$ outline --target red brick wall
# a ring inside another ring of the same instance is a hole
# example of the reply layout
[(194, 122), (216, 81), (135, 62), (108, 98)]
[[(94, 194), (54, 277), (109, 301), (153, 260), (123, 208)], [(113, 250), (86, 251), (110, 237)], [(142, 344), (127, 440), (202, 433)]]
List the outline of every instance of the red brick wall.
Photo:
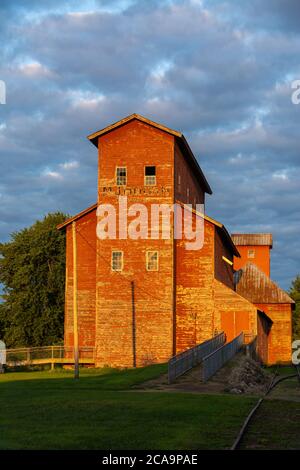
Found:
[(205, 221), (204, 246), (200, 251), (189, 251), (185, 249), (184, 240), (177, 240), (176, 245), (176, 349), (177, 353), (194, 346), (220, 332), (225, 331), (229, 342), (242, 331), (246, 333), (256, 335), (257, 329), (257, 310), (255, 306), (239, 295), (224, 283), (231, 283), (232, 273), (225, 274), (219, 267), (219, 277), (223, 279), (223, 283), (215, 278), (215, 273), (216, 246), (218, 246), (217, 252), (218, 256), (222, 253), (230, 258), (230, 254), (219, 234), (217, 228), (210, 221)]
[(273, 323), (269, 336), (268, 345), (268, 364), (285, 363), (290, 363), (291, 361), (292, 326), (292, 313), (290, 304), (257, 304), (258, 308), (266, 313)]
[[(266, 246), (236, 246), (241, 256), (241, 258), (234, 257), (234, 269), (237, 270), (242, 268), (246, 263), (250, 262), (254, 264), (270, 278), (270, 247)], [(248, 250), (252, 248), (255, 252), (255, 258), (248, 258)]]
[[(77, 243), (77, 268), (78, 294), (78, 324), (79, 346), (89, 346), (93, 347), (95, 344), (95, 326), (96, 294), (96, 211), (94, 210), (76, 221)], [(65, 311), (64, 340), (66, 347), (73, 347), (73, 251), (72, 224), (69, 224), (66, 229), (66, 288)], [(83, 237), (89, 241), (89, 245), (83, 238)]]
[[(131, 280), (135, 282), (136, 333), (136, 345), (137, 365), (167, 361), (173, 352), (173, 239), (168, 240), (97, 240), (99, 254), (97, 261), (97, 318), (96, 323), (97, 365), (132, 366), (133, 362)], [(174, 200), (173, 184), (174, 176), (174, 138), (167, 133), (135, 120), (99, 138), (99, 180), (98, 203), (117, 203), (115, 175), (116, 166), (127, 166), (127, 193), (134, 190), (137, 194), (128, 194), (128, 205), (141, 202), (149, 208), (151, 203), (165, 203), (172, 204)], [(144, 165), (156, 165), (157, 184), (151, 194), (144, 186)], [(124, 251), (124, 269), (121, 276), (111, 271), (111, 250)], [(159, 250), (159, 272), (149, 272), (146, 269), (146, 250)], [(112, 187), (111, 194), (103, 192), (103, 187)]]
[(185, 239), (176, 241), (176, 351), (178, 353), (196, 345), (201, 342), (212, 337), (214, 330), (213, 310), (214, 310), (212, 290), (214, 275), (214, 226), (209, 222), (205, 220), (204, 227), (204, 246), (199, 250), (185, 250)]

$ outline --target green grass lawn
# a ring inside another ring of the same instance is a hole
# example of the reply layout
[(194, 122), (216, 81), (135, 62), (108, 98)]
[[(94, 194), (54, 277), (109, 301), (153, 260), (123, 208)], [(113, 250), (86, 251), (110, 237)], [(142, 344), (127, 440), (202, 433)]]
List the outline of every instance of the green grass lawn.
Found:
[(275, 365), (273, 366), (267, 367), (266, 370), (273, 374), (276, 372), (278, 376), (289, 375), (296, 374), (296, 368), (293, 366), (286, 366), (278, 365), (280, 366)]
[(291, 402), (283, 400), (265, 400), (262, 404), (250, 425), (246, 435), (242, 442), (241, 449), (247, 449), (270, 450), (300, 449), (300, 402)]
[(72, 371), (38, 372), (23, 372), (7, 373), (0, 376), (0, 449), (162, 449), (178, 450), (183, 449), (220, 449), (230, 447), (243, 421), (256, 400), (255, 398), (224, 395), (205, 395), (185, 393), (134, 391), (133, 386), (155, 377), (166, 371), (166, 365), (157, 365), (139, 369), (120, 371), (110, 369), (82, 370), (79, 382), (72, 379)]

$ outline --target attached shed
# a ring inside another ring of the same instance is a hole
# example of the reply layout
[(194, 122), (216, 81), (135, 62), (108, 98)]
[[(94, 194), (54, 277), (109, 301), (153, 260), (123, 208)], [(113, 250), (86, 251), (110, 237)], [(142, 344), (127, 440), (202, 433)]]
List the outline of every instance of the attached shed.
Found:
[(237, 279), (236, 291), (256, 306), (261, 311), (273, 322), (268, 337), (268, 364), (283, 363), (290, 363), (291, 359), (292, 327), (292, 310), (295, 304), (286, 292), (282, 289), (255, 265), (251, 263), (247, 263), (241, 270)]

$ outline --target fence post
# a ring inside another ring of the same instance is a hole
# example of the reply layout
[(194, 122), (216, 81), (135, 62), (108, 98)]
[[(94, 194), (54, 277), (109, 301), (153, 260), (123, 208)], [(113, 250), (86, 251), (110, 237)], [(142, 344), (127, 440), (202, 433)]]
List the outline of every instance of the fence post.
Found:
[(55, 347), (51, 346), (51, 360), (52, 358), (51, 366), (51, 370), (54, 370), (54, 348)]

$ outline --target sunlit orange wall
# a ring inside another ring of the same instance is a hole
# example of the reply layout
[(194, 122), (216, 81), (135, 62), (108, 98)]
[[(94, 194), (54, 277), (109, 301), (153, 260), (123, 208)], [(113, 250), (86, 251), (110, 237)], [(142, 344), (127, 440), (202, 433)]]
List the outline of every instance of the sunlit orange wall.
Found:
[[(237, 270), (243, 268), (246, 263), (250, 262), (258, 266), (258, 268), (262, 270), (266, 275), (270, 277), (270, 246), (236, 246), (241, 256), (241, 258), (234, 257), (234, 269)], [(254, 250), (255, 254), (254, 258), (248, 258), (248, 250)]]
[(291, 361), (292, 326), (292, 317), (291, 304), (256, 304), (257, 308), (266, 313), (273, 323), (268, 339), (268, 364), (285, 363), (290, 363)]

